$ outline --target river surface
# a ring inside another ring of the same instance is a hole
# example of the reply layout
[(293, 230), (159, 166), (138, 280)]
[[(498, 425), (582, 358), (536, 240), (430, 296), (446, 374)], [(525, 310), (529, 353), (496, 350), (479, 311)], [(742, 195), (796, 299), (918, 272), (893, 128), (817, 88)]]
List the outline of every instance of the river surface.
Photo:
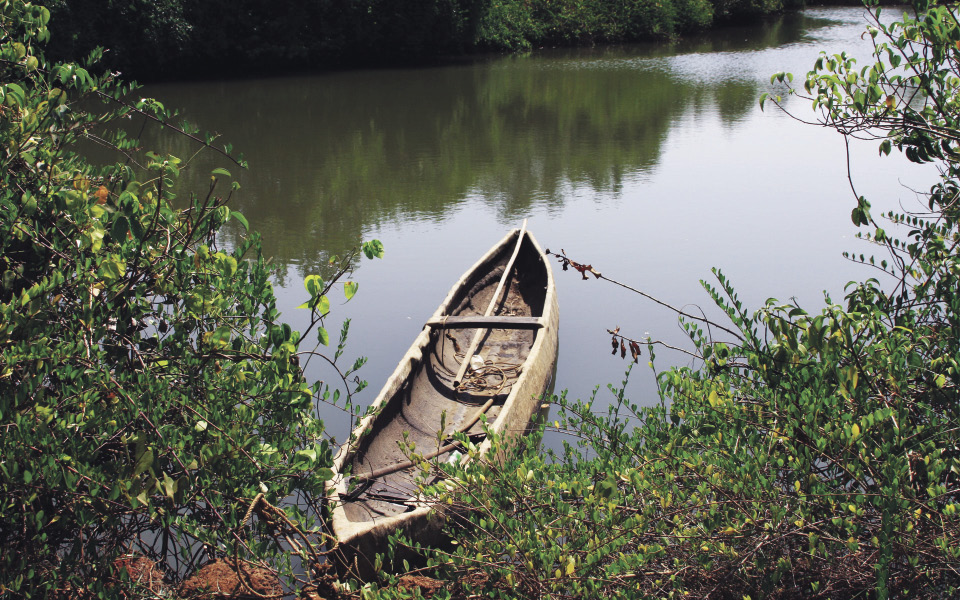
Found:
[[(235, 174), (242, 185), (234, 204), (262, 234), (265, 252), (277, 265), (276, 286), (284, 318), (302, 331), (305, 325), (303, 277), (326, 272), (330, 255), (343, 255), (363, 239), (380, 238), (387, 251), (382, 261), (361, 260), (352, 276), (360, 291), (348, 304), (335, 292), (327, 325), (334, 340), (344, 318), (352, 319), (344, 366), (361, 354), (370, 358), (359, 374), (371, 384), (354, 399), (362, 407), (369, 403), (454, 281), (509, 229), (526, 220), (541, 244), (681, 308), (717, 315), (698, 280), (713, 281), (711, 267), (721, 268), (751, 309), (774, 297), (818, 310), (827, 291), (840, 300), (845, 282), (878, 274), (842, 259), (842, 251), (869, 252), (848, 218), (853, 205), (843, 138), (829, 130), (799, 122), (770, 105), (762, 112), (757, 101), (776, 71), (792, 71), (801, 80), (820, 52), (846, 51), (867, 61), (870, 49), (862, 8), (811, 9), (757, 26), (728, 29), (676, 43), (576, 50), (544, 50), (521, 56), (489, 57), (428, 68), (354, 71), (262, 80), (166, 84), (144, 90), (207, 130), (218, 132), (249, 160), (250, 170)], [(561, 316), (556, 390), (586, 399), (598, 385), (598, 409), (610, 400), (607, 383), (619, 384), (629, 363), (611, 355), (609, 328), (689, 349), (674, 313), (634, 293), (555, 268)], [(929, 187), (933, 174), (894, 157), (878, 159), (876, 142), (854, 146), (849, 165), (858, 190), (879, 207), (916, 206), (914, 190)], [(646, 406), (659, 401), (646, 350), (627, 387), (632, 400)], [(195, 159), (184, 176), (186, 187), (205, 189), (211, 168), (228, 165), (213, 155)], [(340, 441), (350, 428), (344, 414), (324, 408), (329, 430)], [(684, 354), (663, 348), (656, 353), (658, 369), (692, 363)], [(185, 141), (164, 139), (154, 143), (183, 158), (195, 152)], [(816, 120), (808, 101), (786, 100), (786, 107), (801, 119)], [(333, 372), (310, 365), (312, 377), (333, 381)], [(239, 232), (230, 229), (223, 236), (229, 245)]]

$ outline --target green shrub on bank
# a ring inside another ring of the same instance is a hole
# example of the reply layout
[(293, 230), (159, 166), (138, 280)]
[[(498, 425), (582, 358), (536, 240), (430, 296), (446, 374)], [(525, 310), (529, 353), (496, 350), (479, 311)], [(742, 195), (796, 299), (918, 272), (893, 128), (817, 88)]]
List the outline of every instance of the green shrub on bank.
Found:
[(713, 23), (713, 6), (709, 0), (643, 0), (625, 3), (596, 0), (586, 2), (537, 0), (530, 2), (519, 0), (503, 0), (488, 8), (480, 22), (475, 43), (482, 48), (516, 50), (539, 46), (629, 42), (643, 40), (668, 39), (680, 33), (704, 29)]
[[(813, 101), (824, 124), (847, 136), (876, 139), (883, 154), (898, 148), (913, 162), (938, 164), (942, 175), (912, 211), (874, 216), (865, 197), (857, 198), (850, 216), (879, 256), (852, 256), (882, 278), (849, 283), (845, 298), (815, 313), (773, 300), (751, 314), (720, 271), (706, 289), (729, 322), (705, 324), (693, 316), (684, 318), (700, 368), (675, 368), (659, 374), (663, 404), (641, 409), (619, 387), (607, 415), (593, 413), (593, 404), (558, 399), (559, 417), (551, 426), (576, 438), (560, 457), (545, 457), (536, 439), (524, 440), (504, 464), (489, 464), (475, 454), (469, 467), (446, 468), (450, 479), (433, 491), (442, 505), (452, 506), (454, 549), (430, 552), (432, 572), (449, 582), (446, 594), (469, 593), (484, 597), (621, 598), (931, 598), (954, 597), (960, 590), (960, 330), (960, 72), (956, 58), (960, 42), (960, 6), (916, 5), (918, 17), (883, 26), (878, 10), (867, 32), (876, 42), (873, 60), (862, 66), (844, 54), (821, 56), (796, 94)], [(644, 343), (614, 333), (614, 350), (639, 351)], [(793, 78), (782, 73), (774, 78), (786, 86)], [(652, 362), (656, 344), (646, 344)]]
[(422, 60), (469, 49), (482, 0), (312, 0), (308, 2), (289, 0), (138, 0), (131, 2), (116, 0), (45, 0), (53, 16), (50, 54), (64, 60), (85, 55), (97, 46), (107, 48), (104, 66), (139, 78), (211, 77), (211, 73), (237, 75), (303, 69), (333, 68), (345, 65), (391, 63)]
[(705, 29), (715, 23), (748, 20), (799, 5), (799, 0), (635, 0), (627, 2), (608, 0), (319, 0), (308, 1), (224, 0), (45, 0), (54, 18), (50, 52), (62, 59), (84, 56), (97, 46), (106, 47), (105, 67), (143, 78), (170, 78), (219, 74), (276, 73), (278, 69), (311, 69), (421, 61), (477, 50), (513, 51), (542, 46), (627, 42), (670, 39), (681, 33)]
[[(0, 594), (3, 598), (156, 595), (157, 589), (122, 590), (135, 585), (113, 565), (119, 556), (147, 557), (157, 562), (167, 584), (175, 584), (209, 559), (224, 558), (253, 562), (290, 577), (291, 551), (277, 536), (292, 536), (306, 553), (322, 541), (314, 517), (332, 455), (314, 408), (327, 395), (320, 383), (308, 384), (299, 365), (298, 353), (328, 336), (322, 326), (332, 283), (308, 277), (313, 338), (303, 338), (280, 321), (266, 263), (254, 234), (231, 250), (217, 245), (217, 230), (227, 223), (246, 228), (245, 218), (229, 209), (230, 173), (220, 168), (211, 173), (208, 186), (173, 206), (172, 186), (186, 163), (179, 158), (139, 152), (137, 139), (101, 137), (120, 119), (169, 120), (169, 115), (152, 99), (127, 100), (134, 88), (91, 74), (90, 65), (46, 62), (40, 48), (48, 36), (49, 10), (17, 0), (0, 0), (0, 351)], [(115, 147), (124, 162), (96, 169), (72, 150), (82, 138)], [(213, 139), (183, 132), (211, 152)]]
[(798, 8), (804, 4), (798, 0), (757, 0), (713, 0), (714, 9), (717, 20), (723, 21), (746, 20), (755, 19), (764, 15), (779, 12), (787, 8)]
[(53, 33), (47, 47), (47, 55), (66, 61), (79, 61), (98, 47), (108, 49), (103, 61), (111, 69), (143, 68), (151, 64), (159, 75), (170, 69), (171, 59), (185, 60), (190, 41), (195, 33), (194, 26), (185, 13), (185, 3), (181, 0), (46, 0), (41, 3), (52, 13), (50, 28)]

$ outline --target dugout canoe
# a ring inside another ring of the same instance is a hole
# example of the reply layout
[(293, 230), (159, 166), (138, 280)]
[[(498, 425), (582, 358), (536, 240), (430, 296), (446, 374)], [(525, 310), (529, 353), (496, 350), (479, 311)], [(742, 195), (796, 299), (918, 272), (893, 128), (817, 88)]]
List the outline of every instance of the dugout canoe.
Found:
[[(441, 515), (418, 496), (417, 476), (421, 469), (411, 467), (398, 441), (415, 442), (417, 454), (447, 461), (457, 449), (450, 436), (462, 430), (486, 453), (490, 445), (484, 435), (479, 416), (482, 412), (493, 431), (519, 435), (525, 432), (552, 382), (558, 350), (558, 306), (554, 280), (547, 256), (525, 226), (511, 231), (459, 279), (436, 310), (373, 402), (373, 412), (361, 420), (334, 459), (334, 478), (327, 483), (330, 527), (340, 546), (334, 557), (342, 574), (367, 579), (375, 575), (372, 562), (376, 552), (385, 552), (387, 536), (401, 528), (412, 540), (428, 545), (439, 537)], [(444, 429), (437, 442), (442, 422)]]

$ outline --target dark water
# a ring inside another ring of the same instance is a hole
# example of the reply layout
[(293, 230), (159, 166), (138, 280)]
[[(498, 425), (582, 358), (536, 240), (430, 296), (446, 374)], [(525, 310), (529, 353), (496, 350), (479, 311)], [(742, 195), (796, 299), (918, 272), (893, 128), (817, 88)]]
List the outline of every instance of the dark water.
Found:
[[(361, 373), (371, 384), (356, 400), (368, 404), (456, 278), (509, 229), (525, 219), (541, 243), (681, 308), (717, 314), (697, 282), (719, 266), (753, 309), (772, 296), (816, 309), (826, 289), (839, 298), (846, 281), (876, 275), (841, 258), (842, 250), (868, 251), (848, 219), (853, 205), (843, 139), (825, 129), (800, 123), (771, 107), (761, 113), (757, 101), (775, 71), (793, 71), (800, 80), (822, 50), (869, 57), (862, 8), (814, 9), (755, 27), (730, 29), (675, 44), (540, 52), (423, 69), (355, 71), (296, 78), (162, 85), (145, 90), (232, 144), (250, 161), (235, 205), (263, 235), (265, 251), (278, 264), (277, 288), (285, 318), (303, 329), (303, 276), (324, 271), (329, 255), (345, 253), (362, 239), (381, 238), (387, 249), (383, 261), (363, 261), (353, 276), (360, 293), (344, 306), (337, 298), (327, 326), (334, 333), (344, 317), (353, 319), (347, 358), (370, 357)], [(585, 398), (595, 386), (620, 382), (628, 363), (610, 356), (608, 328), (689, 348), (672, 312), (618, 288), (557, 270), (561, 323), (557, 389)], [(910, 189), (929, 186), (931, 172), (905, 168), (902, 159), (876, 159), (876, 144), (854, 146), (850, 166), (858, 189), (877, 205), (894, 207), (916, 201)], [(629, 396), (644, 405), (659, 401), (645, 353), (631, 380)], [(205, 189), (210, 170), (225, 163), (214, 157), (196, 159), (185, 175), (186, 188)], [(186, 141), (164, 139), (155, 143), (183, 158), (195, 152)], [(682, 353), (664, 349), (658, 352), (657, 367), (690, 363)], [(816, 120), (807, 101), (787, 101), (788, 108), (802, 119)], [(332, 433), (343, 440), (347, 419), (332, 411), (327, 415)], [(332, 373), (317, 370), (315, 377), (331, 380)]]

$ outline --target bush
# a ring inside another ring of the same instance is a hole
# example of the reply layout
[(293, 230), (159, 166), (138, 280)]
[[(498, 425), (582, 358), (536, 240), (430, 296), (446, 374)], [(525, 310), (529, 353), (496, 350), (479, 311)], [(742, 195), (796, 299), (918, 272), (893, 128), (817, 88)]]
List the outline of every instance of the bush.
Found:
[[(669, 38), (677, 32), (677, 8), (671, 0), (660, 2), (650, 1), (619, 3), (602, 0), (579, 2), (563, 0), (558, 2), (506, 0), (487, 7), (477, 33), (476, 43), (481, 47), (515, 50), (547, 45), (568, 45), (620, 42)], [(703, 20), (698, 16), (694, 20)]]
[(460, 51), (472, 46), (481, 0), (439, 0), (408, 2), (386, 2), (375, 0), (315, 0), (307, 2), (288, 0), (209, 0), (199, 1), (177, 0), (120, 2), (116, 0), (51, 0), (48, 4), (53, 16), (53, 36), (50, 54), (62, 59), (84, 56), (98, 46), (108, 47), (103, 66), (139, 77), (158, 78), (207, 77), (211, 73), (241, 75), (337, 67), (347, 65), (425, 60)]
[(780, 12), (784, 7), (782, 0), (713, 0), (714, 14), (717, 20), (723, 22), (740, 22), (754, 20), (764, 15)]
[(676, 10), (678, 17), (678, 30), (682, 33), (697, 31), (705, 29), (714, 23), (714, 5), (708, 0), (676, 0)]
[[(172, 186), (185, 163), (175, 157), (135, 153), (136, 141), (119, 134), (109, 142), (100, 136), (117, 119), (135, 117), (167, 122), (169, 115), (155, 100), (126, 101), (132, 88), (74, 63), (47, 63), (39, 48), (48, 37), (49, 10), (16, 0), (0, 1), (0, 141), (0, 526), (0, 593), (9, 598), (121, 593), (113, 563), (121, 555), (147, 556), (165, 568), (167, 581), (174, 584), (204, 562), (218, 557), (250, 561), (291, 576), (291, 547), (280, 544), (276, 535), (298, 533), (302, 560), (315, 562), (322, 533), (314, 517), (332, 454), (313, 409), (330, 391), (305, 380), (297, 358), (306, 339), (279, 321), (268, 269), (255, 235), (230, 251), (218, 247), (216, 231), (225, 223), (248, 224), (219, 190), (231, 176), (224, 168), (213, 171), (209, 187), (174, 208)], [(112, 144), (126, 155), (124, 162), (98, 170), (71, 149), (87, 137)], [(335, 282), (307, 278), (314, 333), (325, 343), (326, 294)], [(213, 139), (183, 132), (211, 152)]]

